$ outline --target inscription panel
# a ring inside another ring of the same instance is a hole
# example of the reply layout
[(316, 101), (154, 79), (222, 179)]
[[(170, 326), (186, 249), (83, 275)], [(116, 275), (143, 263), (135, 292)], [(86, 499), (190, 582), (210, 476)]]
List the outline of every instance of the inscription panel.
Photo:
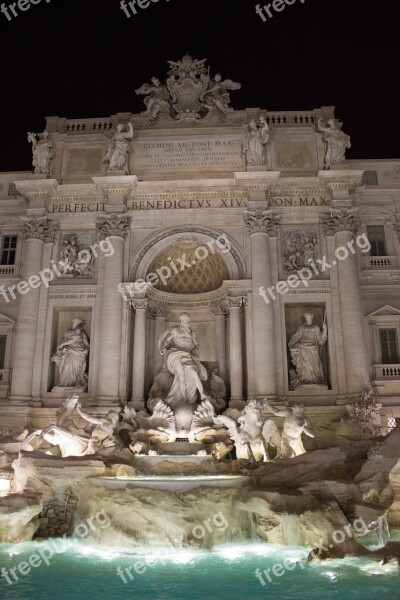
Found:
[(133, 168), (137, 170), (158, 169), (188, 169), (211, 168), (244, 169), (244, 163), (242, 152), (242, 136), (223, 138), (214, 136), (209, 138), (176, 139), (161, 141), (151, 141), (135, 142), (133, 156)]

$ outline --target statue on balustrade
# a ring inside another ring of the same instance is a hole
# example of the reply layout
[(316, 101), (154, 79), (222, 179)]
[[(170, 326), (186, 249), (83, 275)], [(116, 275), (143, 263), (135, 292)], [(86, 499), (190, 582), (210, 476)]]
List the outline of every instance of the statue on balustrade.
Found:
[(330, 170), (331, 166), (344, 163), (346, 150), (351, 148), (351, 138), (341, 130), (342, 125), (334, 119), (330, 119), (326, 125), (321, 117), (318, 121), (318, 130), (324, 133), (323, 138), (326, 144), (325, 170)]
[(57, 383), (53, 391), (64, 391), (68, 389), (86, 392), (88, 379), (87, 370), (88, 357), (90, 346), (89, 339), (84, 329), (85, 321), (78, 317), (72, 319), (72, 327), (65, 332), (63, 339), (56, 352), (51, 360), (57, 365), (59, 374)]
[(32, 144), (32, 148), (33, 158), (32, 162), (35, 174), (42, 174), (50, 177), (51, 166), (53, 155), (53, 146), (51, 141), (49, 138), (49, 134), (46, 129), (42, 134), (39, 135), (39, 141), (36, 133), (28, 132), (28, 142)]
[(248, 132), (245, 137), (242, 146), (242, 152), (246, 160), (247, 167), (256, 167), (265, 166), (265, 147), (269, 140), (269, 136), (270, 132), (268, 124), (265, 119), (261, 117), (260, 119), (261, 127), (259, 127), (254, 119), (251, 120), (248, 126)]
[(291, 360), (296, 369), (291, 371), (291, 391), (304, 386), (321, 386), (327, 388), (326, 383), (321, 356), (322, 347), (326, 344), (328, 338), (326, 320), (326, 314), (325, 316), (322, 331), (318, 325), (313, 324), (314, 318), (314, 314), (307, 312), (304, 316), (305, 321), (291, 338), (288, 344), (291, 356)]
[(119, 124), (116, 131), (113, 136), (111, 141), (107, 146), (103, 163), (108, 164), (108, 171), (124, 171), (127, 176), (129, 173), (129, 153), (130, 143), (134, 135), (133, 125), (129, 122), (126, 127), (126, 132), (123, 124)]

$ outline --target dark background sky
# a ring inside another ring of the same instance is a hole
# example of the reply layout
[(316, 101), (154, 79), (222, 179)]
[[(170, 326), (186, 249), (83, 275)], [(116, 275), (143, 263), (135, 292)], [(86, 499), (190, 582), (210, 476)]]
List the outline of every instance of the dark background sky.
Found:
[(120, 112), (140, 112), (143, 108), (142, 100), (133, 91), (155, 74), (164, 80), (168, 65), (166, 61), (180, 59), (187, 51), (197, 58), (207, 58), (213, 74), (220, 71), (223, 76), (242, 83), (242, 90), (231, 95), (234, 108), (258, 107), (273, 110), (305, 110), (327, 105), (336, 105), (338, 118), (344, 121), (344, 131), (352, 136), (353, 146), (348, 158), (399, 158), (399, 57), (397, 3), (374, 0), (306, 0), (303, 5), (299, 0), (264, 24), (255, 13), (255, 0), (161, 0), (128, 19), (120, 8), (120, 0), (53, 0), (48, 4), (43, 0), (10, 22), (0, 13), (0, 72), (2, 113), (0, 159), (0, 171), (29, 170), (31, 166), (31, 151), (26, 139), (26, 131), (43, 131), (46, 115), (72, 118), (103, 117)]

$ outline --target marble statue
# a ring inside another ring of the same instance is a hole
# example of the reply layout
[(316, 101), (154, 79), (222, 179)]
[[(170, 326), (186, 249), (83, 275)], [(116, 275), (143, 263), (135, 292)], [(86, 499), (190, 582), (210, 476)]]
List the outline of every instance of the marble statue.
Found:
[[(321, 351), (328, 338), (326, 320), (325, 318), (322, 328), (322, 332), (318, 325), (313, 324), (314, 315), (308, 312), (304, 314), (305, 321), (291, 338), (288, 344), (293, 365), (295, 366), (297, 377), (297, 383), (294, 388), (311, 385), (317, 385), (326, 387), (326, 382), (321, 359)], [(294, 377), (292, 381), (296, 381)]]
[(159, 79), (154, 76), (151, 80), (151, 85), (145, 84), (136, 90), (136, 95), (145, 95), (144, 102), (147, 110), (144, 114), (151, 116), (151, 121), (156, 121), (160, 114), (170, 115), (170, 110), (169, 93), (166, 85), (162, 85)]
[(28, 132), (28, 140), (32, 145), (33, 160), (32, 162), (35, 174), (42, 174), (50, 177), (51, 166), (53, 155), (53, 146), (51, 141), (49, 138), (49, 134), (47, 130), (44, 131), (39, 137), (39, 142), (36, 133)]
[(321, 117), (318, 121), (318, 128), (324, 135), (323, 137), (327, 147), (325, 161), (325, 169), (327, 170), (331, 169), (331, 166), (344, 163), (346, 150), (351, 148), (351, 138), (341, 130), (341, 125), (336, 120), (330, 119), (326, 125)]
[(134, 131), (131, 123), (127, 123), (126, 130), (123, 124), (119, 124), (116, 131), (113, 136), (111, 141), (107, 146), (103, 163), (108, 164), (109, 171), (124, 171), (127, 176), (129, 173), (129, 151), (130, 143), (134, 135)]
[[(74, 394), (64, 401), (61, 406), (56, 415), (56, 424), (50, 426), (43, 430), (35, 430), (25, 441), (25, 445), (22, 449), (29, 450), (34, 438), (39, 438), (54, 446), (58, 446), (62, 457), (77, 457), (96, 454), (100, 449), (105, 448), (113, 447), (117, 444), (113, 438), (113, 434), (118, 424), (119, 416), (117, 412), (109, 411), (105, 417), (93, 417), (82, 411), (78, 395)], [(84, 429), (77, 427), (74, 421), (73, 417), (78, 415), (90, 424), (89, 428)]]
[[(169, 406), (173, 408), (176, 416), (177, 409), (183, 409), (189, 405), (195, 405), (199, 399), (203, 400), (207, 398), (204, 389), (203, 382), (207, 380), (207, 372), (199, 359), (199, 344), (195, 333), (190, 327), (190, 314), (182, 313), (179, 319), (181, 325), (170, 328), (161, 335), (158, 345), (160, 353), (164, 356), (164, 363), (168, 370), (174, 377), (173, 383), (165, 402)], [(193, 411), (185, 411), (191, 422)], [(190, 427), (190, 423), (185, 419), (183, 424)]]
[(150, 84), (145, 84), (136, 90), (137, 94), (146, 96), (145, 100), (146, 110), (144, 114), (150, 116), (150, 124), (162, 116), (168, 119), (179, 120), (201, 120), (212, 114), (217, 114), (223, 121), (231, 111), (229, 92), (240, 89), (241, 85), (228, 79), (224, 80), (219, 73), (212, 79), (208, 68), (205, 64), (207, 59), (197, 60), (187, 54), (179, 61), (168, 61), (170, 67), (165, 84), (162, 84), (158, 78), (153, 77)]
[(218, 73), (210, 83), (208, 88), (203, 97), (206, 108), (207, 107), (211, 110), (215, 108), (223, 114), (226, 115), (234, 110), (230, 106), (230, 98), (229, 91), (235, 91), (241, 89), (241, 84), (232, 81), (228, 79), (226, 80), (222, 80), (222, 76)]
[(65, 332), (63, 339), (56, 352), (51, 360), (57, 365), (59, 372), (59, 379), (53, 391), (61, 389), (73, 389), (81, 391), (86, 391), (88, 378), (87, 373), (87, 364), (90, 345), (88, 337), (84, 329), (85, 321), (78, 317), (72, 319), (72, 327)]
[(221, 415), (214, 418), (215, 425), (226, 427), (235, 446), (236, 450), (236, 455), (238, 459), (249, 459), (252, 463), (261, 460), (259, 459), (269, 460), (268, 445), (280, 448), (281, 439), (278, 430), (272, 421), (267, 421), (263, 420), (261, 407), (254, 399), (247, 404), (237, 422), (233, 418), (226, 415)]
[(260, 120), (261, 126), (259, 127), (254, 119), (251, 120), (248, 126), (248, 131), (244, 139), (242, 146), (242, 152), (246, 160), (247, 166), (256, 167), (265, 166), (265, 147), (269, 139), (269, 126), (265, 119), (261, 117)]
[(109, 411), (105, 417), (94, 417), (83, 411), (81, 405), (77, 404), (76, 408), (79, 415), (89, 423), (95, 425), (91, 433), (87, 448), (84, 454), (87, 455), (95, 454), (103, 447), (114, 447), (116, 442), (112, 439), (114, 430), (117, 426), (119, 419), (119, 414), (115, 411)]
[(283, 459), (292, 458), (306, 453), (302, 441), (302, 435), (303, 433), (309, 437), (315, 438), (315, 430), (312, 423), (309, 418), (304, 415), (305, 407), (299, 404), (292, 407), (287, 407), (280, 409), (275, 408), (266, 400), (265, 407), (276, 416), (285, 418), (282, 432), (279, 453), (279, 458)]

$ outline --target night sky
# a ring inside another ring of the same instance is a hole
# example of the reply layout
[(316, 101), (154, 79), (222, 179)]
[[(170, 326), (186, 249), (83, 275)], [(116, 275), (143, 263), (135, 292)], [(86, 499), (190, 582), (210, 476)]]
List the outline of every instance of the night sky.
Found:
[(219, 71), (225, 77), (242, 83), (242, 90), (232, 93), (232, 106), (238, 109), (257, 107), (273, 110), (305, 110), (336, 104), (336, 114), (344, 123), (344, 131), (352, 136), (353, 147), (347, 158), (400, 158), (399, 125), (399, 57), (397, 3), (366, 0), (299, 0), (264, 23), (254, 10), (258, 0), (159, 0), (129, 19), (120, 8), (120, 0), (43, 0), (10, 21), (0, 12), (0, 59), (2, 119), (1, 128), (0, 171), (31, 170), (31, 151), (26, 139), (26, 131), (42, 132), (46, 115), (73, 118), (104, 117), (121, 112), (142, 112), (144, 103), (133, 91), (155, 75), (164, 81), (168, 69), (167, 60), (178, 60), (187, 52), (199, 59), (207, 57), (212, 76)]

